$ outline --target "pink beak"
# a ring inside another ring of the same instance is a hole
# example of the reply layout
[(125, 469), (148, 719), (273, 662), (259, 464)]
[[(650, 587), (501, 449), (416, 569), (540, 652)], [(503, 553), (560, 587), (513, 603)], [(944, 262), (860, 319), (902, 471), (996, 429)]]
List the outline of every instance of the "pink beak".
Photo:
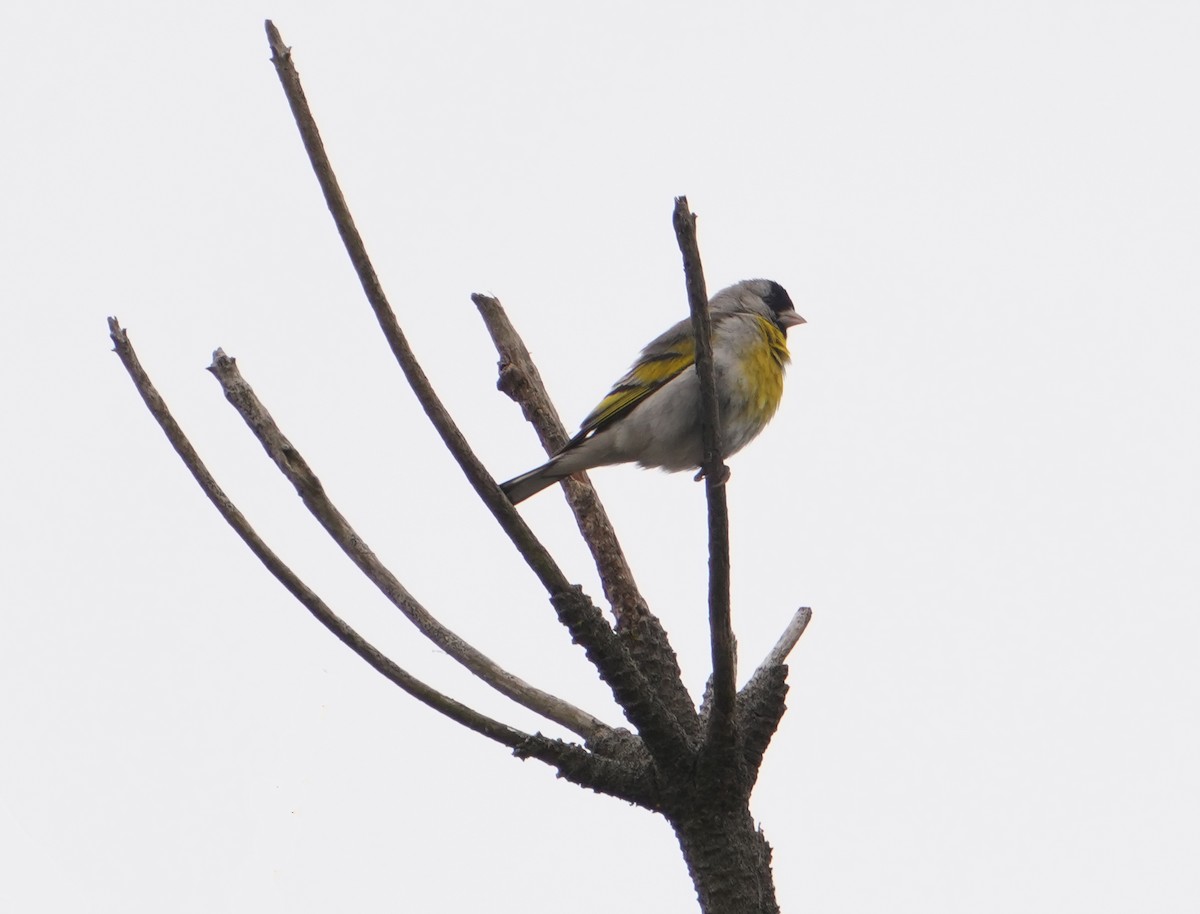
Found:
[(786, 328), (806, 323), (805, 319), (793, 310), (791, 311), (783, 311), (777, 315), (777, 320), (779, 324)]

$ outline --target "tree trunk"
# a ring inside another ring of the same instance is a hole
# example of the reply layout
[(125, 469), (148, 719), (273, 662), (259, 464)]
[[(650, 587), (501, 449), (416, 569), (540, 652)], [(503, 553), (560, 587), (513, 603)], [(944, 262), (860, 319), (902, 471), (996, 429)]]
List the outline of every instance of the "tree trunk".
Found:
[(698, 896), (702, 914), (779, 914), (771, 869), (771, 849), (762, 832), (756, 828), (745, 801), (738, 797), (731, 803), (690, 810), (671, 819)]

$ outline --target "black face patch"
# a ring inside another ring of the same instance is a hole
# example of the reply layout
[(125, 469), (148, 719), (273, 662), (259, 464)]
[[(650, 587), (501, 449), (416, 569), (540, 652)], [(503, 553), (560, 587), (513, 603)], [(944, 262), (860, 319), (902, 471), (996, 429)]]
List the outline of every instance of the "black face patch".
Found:
[(769, 290), (763, 298), (764, 302), (771, 308), (773, 312), (777, 315), (785, 311), (794, 311), (794, 305), (787, 292), (781, 285), (773, 281), (769, 281)]

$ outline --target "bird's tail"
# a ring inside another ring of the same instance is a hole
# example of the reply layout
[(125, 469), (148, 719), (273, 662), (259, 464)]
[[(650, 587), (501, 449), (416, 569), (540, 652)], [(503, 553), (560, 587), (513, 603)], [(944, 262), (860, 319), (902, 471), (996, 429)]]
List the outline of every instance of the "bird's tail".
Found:
[(513, 504), (517, 504), (557, 482), (571, 475), (571, 471), (562, 469), (556, 465), (555, 460), (550, 462), (501, 484), (501, 488)]

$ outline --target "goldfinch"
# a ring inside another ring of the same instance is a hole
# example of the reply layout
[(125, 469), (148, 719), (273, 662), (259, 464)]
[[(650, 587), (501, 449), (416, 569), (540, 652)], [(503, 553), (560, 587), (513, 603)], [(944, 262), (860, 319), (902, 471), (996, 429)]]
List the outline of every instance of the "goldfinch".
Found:
[[(580, 430), (549, 462), (500, 485), (514, 505), (572, 474), (600, 466), (631, 462), (672, 472), (698, 468), (702, 461), (699, 379), (694, 369), (695, 342), (690, 318), (681, 321), (647, 345), (634, 364), (581, 424)], [(782, 398), (784, 369), (790, 359), (786, 341), (787, 328), (805, 323), (784, 288), (773, 280), (744, 280), (717, 293), (709, 301), (714, 364), (724, 456), (735, 454), (758, 435), (774, 415)]]

